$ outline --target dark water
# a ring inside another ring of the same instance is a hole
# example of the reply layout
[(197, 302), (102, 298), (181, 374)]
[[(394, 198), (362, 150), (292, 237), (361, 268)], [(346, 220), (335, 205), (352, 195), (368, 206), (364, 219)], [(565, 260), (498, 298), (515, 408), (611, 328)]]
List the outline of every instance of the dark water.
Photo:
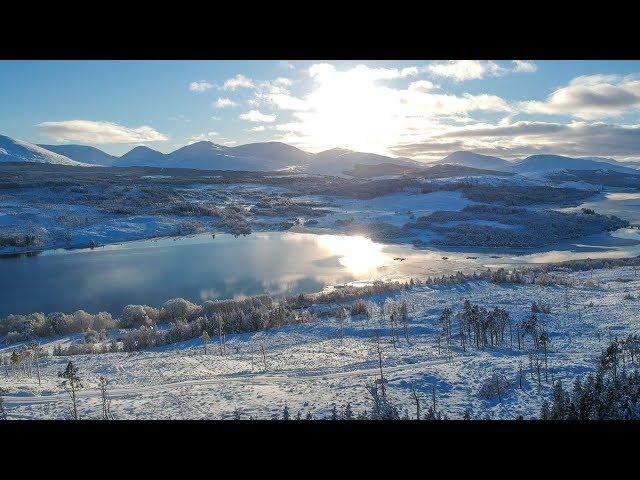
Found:
[(277, 295), (319, 291), (327, 286), (363, 279), (388, 277), (402, 274), (402, 262), (393, 260), (394, 256), (410, 251), (410, 247), (380, 245), (361, 237), (280, 233), (258, 233), (245, 237), (235, 238), (228, 235), (201, 235), (188, 238), (142, 241), (104, 247), (92, 250), (58, 251), (44, 252), (36, 256), (0, 259), (0, 318), (12, 313), (19, 313), (85, 310), (119, 313), (124, 305), (134, 303), (158, 305), (171, 298), (180, 297), (199, 302), (209, 299), (238, 297), (266, 293)]
[(126, 304), (144, 304), (156, 306), (171, 298), (180, 297), (199, 303), (209, 299), (241, 297), (264, 293), (276, 296), (306, 292), (320, 291), (326, 287), (360, 280), (393, 279), (451, 274), (459, 270), (468, 273), (476, 269), (531, 263), (554, 262), (578, 258), (618, 257), (640, 255), (640, 230), (621, 229), (612, 236), (604, 234), (593, 235), (546, 250), (525, 254), (486, 252), (447, 252), (436, 250), (419, 250), (407, 245), (385, 245), (357, 236), (303, 234), (287, 232), (255, 233), (246, 237), (235, 238), (221, 233), (214, 238), (208, 234), (185, 238), (141, 241), (103, 247), (94, 250), (48, 251), (35, 256), (12, 258), (0, 258), (0, 318), (12, 313), (20, 313), (86, 310), (90, 312), (105, 311), (118, 315)]

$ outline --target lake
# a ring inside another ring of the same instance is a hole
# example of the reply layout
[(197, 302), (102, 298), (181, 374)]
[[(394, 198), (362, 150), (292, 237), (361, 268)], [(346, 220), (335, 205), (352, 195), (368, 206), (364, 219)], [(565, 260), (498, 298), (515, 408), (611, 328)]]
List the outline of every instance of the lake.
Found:
[(520, 255), (490, 252), (447, 252), (433, 249), (421, 250), (408, 245), (389, 245), (374, 242), (362, 236), (330, 235), (284, 232), (257, 233), (238, 238), (225, 234), (204, 234), (186, 237), (137, 241), (91, 249), (45, 251), (37, 255), (0, 259), (0, 318), (10, 313), (20, 313), (86, 310), (91, 312), (107, 311), (118, 315), (126, 304), (159, 305), (170, 298), (181, 297), (197, 302), (220, 298), (235, 298), (264, 293), (275, 296), (318, 291), (333, 285), (378, 279), (402, 279), (454, 273), (459, 270), (468, 272), (481, 268), (582, 258), (631, 256), (640, 254), (639, 230), (622, 229), (613, 235), (594, 235), (547, 250)]

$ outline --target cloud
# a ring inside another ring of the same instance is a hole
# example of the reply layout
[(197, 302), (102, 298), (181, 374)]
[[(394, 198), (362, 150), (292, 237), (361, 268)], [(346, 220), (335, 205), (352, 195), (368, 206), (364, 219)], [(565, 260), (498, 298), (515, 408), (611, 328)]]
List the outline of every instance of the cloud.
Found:
[(247, 130), (253, 132), (259, 132), (267, 130), (265, 129), (267, 128), (263, 125), (259, 125), (261, 126), (256, 126), (249, 129)]
[(219, 97), (214, 104), (214, 106), (218, 108), (224, 108), (234, 106), (238, 105), (237, 104), (237, 103), (228, 98)]
[(149, 126), (142, 126), (134, 128), (125, 127), (111, 122), (83, 120), (71, 120), (67, 121), (58, 121), (44, 122), (34, 126), (40, 134), (61, 142), (66, 142), (70, 141), (94, 144), (127, 143), (135, 143), (165, 141), (168, 137)]
[(476, 79), (481, 79), (487, 76), (498, 76), (503, 75), (509, 71), (492, 61), (466, 60), (454, 60), (452, 61), (432, 63), (427, 67), (430, 72), (435, 75), (451, 78), (457, 82)]
[(182, 121), (186, 123), (189, 123), (191, 120), (189, 118), (182, 114), (176, 114), (178, 115), (169, 116), (168, 119), (174, 121)]
[(587, 156), (615, 157), (624, 160), (635, 160), (640, 158), (640, 125), (619, 125), (603, 123), (571, 122), (570, 124), (520, 121), (509, 125), (475, 125), (467, 127), (451, 129), (447, 132), (431, 136), (420, 142), (397, 145), (392, 150), (394, 154), (429, 160), (439, 159), (456, 150), (469, 150), (479, 153), (515, 159), (538, 153), (551, 153), (576, 157)]
[(239, 116), (240, 119), (249, 121), (254, 122), (274, 122), (276, 119), (276, 114), (264, 114), (257, 110), (250, 110), (250, 111)]
[(239, 88), (253, 88), (254, 84), (252, 80), (240, 74), (239, 74), (234, 77), (225, 81), (222, 88), (224, 90), (235, 90)]
[(286, 122), (276, 125), (276, 130), (282, 133), (281, 141), (294, 144), (309, 150), (318, 150), (335, 146), (377, 153), (388, 153), (387, 148), (401, 140), (417, 139), (426, 131), (442, 131), (441, 121), (465, 123), (470, 112), (480, 111), (512, 113), (512, 108), (505, 100), (497, 96), (487, 94), (475, 95), (466, 93), (461, 95), (446, 94), (429, 80), (414, 80), (407, 88), (388, 84), (391, 80), (414, 77), (420, 73), (420, 67), (392, 68), (372, 68), (365, 65), (359, 65), (346, 70), (338, 70), (335, 66), (325, 63), (312, 65), (307, 72), (313, 82), (311, 91), (303, 96), (296, 96), (287, 91), (256, 91), (256, 99), (280, 110), (292, 112)]
[(513, 72), (520, 73), (531, 73), (537, 71), (537, 65), (533, 62), (529, 61), (517, 60), (512, 60), (515, 65), (512, 70)]
[(290, 86), (292, 85), (292, 81), (289, 79), (285, 77), (278, 77), (274, 80), (274, 84), (279, 85), (286, 86)]
[(190, 91), (201, 92), (205, 91), (211, 88), (213, 88), (213, 85), (209, 83), (204, 80), (199, 80), (201, 81), (191, 82), (189, 85), (189, 89)]
[(583, 119), (593, 119), (615, 117), (631, 111), (637, 111), (640, 107), (640, 80), (635, 76), (601, 75), (597, 74), (577, 77), (570, 81), (568, 85), (557, 89), (544, 101), (530, 101), (522, 102), (518, 105), (523, 112), (562, 115), (568, 115)]
[(281, 67), (288, 70), (295, 70), (295, 66), (290, 63), (286, 61), (281, 61), (279, 62)]
[(192, 144), (201, 141), (210, 141), (214, 139), (220, 135), (219, 133), (214, 131), (210, 131), (210, 132), (193, 135), (189, 137), (187, 137), (187, 144)]

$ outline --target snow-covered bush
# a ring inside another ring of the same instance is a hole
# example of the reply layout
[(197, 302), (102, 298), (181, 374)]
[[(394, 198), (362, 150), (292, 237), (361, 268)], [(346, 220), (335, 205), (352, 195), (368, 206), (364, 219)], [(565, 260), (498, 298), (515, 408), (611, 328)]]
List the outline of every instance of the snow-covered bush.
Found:
[(19, 341), (36, 337), (44, 337), (74, 333), (81, 333), (90, 330), (99, 331), (113, 329), (117, 325), (111, 314), (104, 312), (93, 314), (88, 313), (83, 310), (79, 310), (70, 314), (56, 312), (46, 315), (39, 312), (26, 315), (8, 315), (4, 320), (0, 321), (0, 334), (12, 332), (6, 338), (7, 343), (14, 341)]
[(484, 380), (478, 391), (478, 395), (483, 398), (487, 399), (500, 398), (507, 392), (511, 384), (503, 375), (495, 373), (492, 376)]
[(128, 305), (124, 307), (120, 323), (120, 327), (126, 328), (131, 327), (152, 326), (158, 321), (160, 312), (159, 309), (145, 305)]
[(175, 298), (169, 300), (163, 304), (159, 314), (159, 319), (162, 321), (176, 321), (179, 319), (189, 319), (193, 316), (199, 314), (201, 307), (182, 298)]

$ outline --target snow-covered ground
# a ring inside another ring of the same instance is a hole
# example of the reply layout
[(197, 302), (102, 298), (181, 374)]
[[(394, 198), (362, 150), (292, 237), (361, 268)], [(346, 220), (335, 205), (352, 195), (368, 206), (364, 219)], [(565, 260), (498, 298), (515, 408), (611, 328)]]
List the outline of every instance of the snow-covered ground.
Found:
[[(101, 410), (97, 381), (101, 374), (108, 379), (112, 411), (117, 419), (232, 418), (236, 408), (244, 417), (270, 418), (288, 406), (292, 414), (311, 412), (315, 418), (329, 416), (333, 402), (340, 407), (349, 401), (356, 412), (371, 408), (365, 385), (379, 375), (374, 339), (374, 331), (381, 330), (384, 374), (390, 399), (414, 415), (410, 388), (413, 380), (422, 397), (423, 411), (432, 403), (431, 392), (435, 386), (437, 408), (458, 419), (467, 408), (476, 416), (507, 419), (522, 415), (527, 419), (537, 415), (543, 398), (549, 398), (551, 379), (569, 382), (594, 368), (597, 357), (610, 338), (638, 332), (640, 276), (633, 266), (565, 274), (572, 287), (488, 283), (484, 281), (442, 286), (416, 286), (401, 293), (386, 295), (387, 301), (406, 301), (409, 307), (409, 342), (401, 335), (396, 347), (390, 341), (388, 317), (381, 325), (378, 306), (373, 307), (374, 317), (367, 319), (361, 316), (346, 319), (343, 339), (339, 321), (333, 316), (320, 316), (312, 323), (262, 332), (227, 336), (227, 354), (221, 356), (214, 341), (205, 355), (200, 341), (192, 341), (147, 351), (41, 359), (41, 387), (34, 376), (15, 378), (0, 371), (0, 382), (9, 418), (65, 418), (69, 402), (56, 376), (71, 358), (76, 363), (84, 386), (79, 395), (81, 418), (99, 418)], [(549, 357), (550, 380), (539, 385), (529, 374), (529, 339), (526, 350), (518, 350), (516, 345), (482, 350), (468, 349), (464, 353), (454, 335), (453, 362), (438, 345), (439, 315), (446, 306), (459, 313), (464, 299), (487, 308), (504, 307), (514, 323), (530, 316), (532, 301), (552, 307), (551, 314), (537, 314), (550, 334)], [(488, 400), (479, 395), (480, 386), (495, 373), (503, 374), (511, 385), (499, 398)], [(41, 342), (49, 350), (57, 343), (69, 343), (70, 337)], [(524, 388), (519, 388), (518, 362), (524, 367)], [(265, 370), (259, 349), (265, 345), (267, 365)], [(365, 299), (377, 304), (382, 297)]]

